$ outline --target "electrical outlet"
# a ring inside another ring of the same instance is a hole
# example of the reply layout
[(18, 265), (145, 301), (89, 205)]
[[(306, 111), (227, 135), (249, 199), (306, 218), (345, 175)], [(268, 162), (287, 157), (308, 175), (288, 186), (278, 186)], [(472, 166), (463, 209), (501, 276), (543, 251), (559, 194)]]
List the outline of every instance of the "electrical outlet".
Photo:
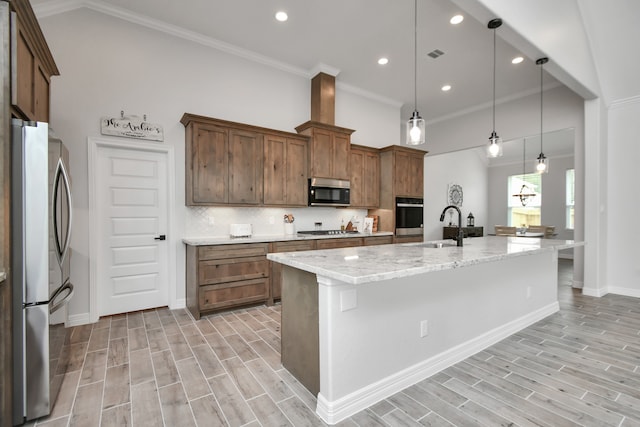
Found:
[(526, 291), (526, 297), (528, 300), (531, 296), (531, 286), (527, 286)]
[(275, 224), (275, 220), (274, 216), (269, 216), (269, 219), (268, 220), (270, 225), (271, 225)]
[(428, 321), (426, 320), (422, 320), (420, 323), (420, 337), (422, 338), (427, 336), (428, 334)]

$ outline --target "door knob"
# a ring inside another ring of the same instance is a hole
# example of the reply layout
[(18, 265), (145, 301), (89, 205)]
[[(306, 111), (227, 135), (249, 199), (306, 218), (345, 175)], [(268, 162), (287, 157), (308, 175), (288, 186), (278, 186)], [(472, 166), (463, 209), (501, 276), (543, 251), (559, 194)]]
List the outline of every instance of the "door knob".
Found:
[(154, 238), (154, 240), (162, 240), (162, 241), (166, 240), (166, 235), (161, 235), (159, 236)]

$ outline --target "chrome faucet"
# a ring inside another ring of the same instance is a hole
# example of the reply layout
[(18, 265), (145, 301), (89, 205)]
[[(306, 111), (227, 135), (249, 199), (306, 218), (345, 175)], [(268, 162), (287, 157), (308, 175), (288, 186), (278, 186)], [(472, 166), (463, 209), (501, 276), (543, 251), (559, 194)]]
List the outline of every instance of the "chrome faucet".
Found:
[(445, 213), (450, 209), (455, 209), (458, 213), (458, 235), (456, 239), (455, 239), (457, 243), (458, 248), (463, 246), (463, 242), (464, 232), (462, 226), (462, 215), (461, 211), (457, 206), (453, 205), (448, 205), (450, 206), (445, 207), (440, 217), (440, 221), (443, 222), (445, 217)]

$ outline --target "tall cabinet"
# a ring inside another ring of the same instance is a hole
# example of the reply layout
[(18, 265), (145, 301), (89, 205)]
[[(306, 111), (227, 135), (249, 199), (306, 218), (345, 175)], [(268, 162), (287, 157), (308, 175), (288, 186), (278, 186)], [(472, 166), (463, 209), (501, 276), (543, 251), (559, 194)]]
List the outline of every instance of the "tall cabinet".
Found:
[(350, 146), (351, 134), (355, 131), (350, 129), (313, 121), (309, 121), (295, 128), (297, 132), (310, 137), (309, 144), (309, 171), (310, 177), (319, 177), (345, 180), (349, 180), (350, 176)]
[(50, 77), (59, 73), (50, 51), (28, 0), (0, 1), (0, 203), (0, 328), (2, 332), (0, 336), (0, 427), (12, 425), (12, 368), (11, 287), (11, 273), (8, 269), (11, 249), (10, 234), (11, 227), (10, 202), (11, 175), (10, 126), (11, 117), (49, 122)]
[[(369, 214), (379, 216), (378, 230), (395, 232), (395, 197), (424, 198), (424, 161), (425, 151), (396, 145), (380, 149), (380, 200), (379, 209), (370, 209)], [(397, 242), (408, 241), (408, 238), (396, 237)]]

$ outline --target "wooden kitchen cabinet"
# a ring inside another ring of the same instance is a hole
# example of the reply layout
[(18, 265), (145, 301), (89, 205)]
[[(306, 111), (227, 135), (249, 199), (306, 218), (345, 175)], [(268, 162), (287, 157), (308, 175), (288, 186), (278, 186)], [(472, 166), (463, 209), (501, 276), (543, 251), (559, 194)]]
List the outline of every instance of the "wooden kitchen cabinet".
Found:
[(400, 150), (395, 150), (395, 177), (396, 197), (415, 197), (424, 198), (424, 193), (423, 173), (424, 165), (424, 152), (420, 152)]
[(287, 137), (279, 135), (267, 134), (264, 139), (264, 205), (307, 206), (308, 176), (307, 170), (308, 144), (308, 138), (299, 138)]
[(268, 302), (270, 292), (270, 266), (266, 256), (269, 245), (264, 242), (254, 244), (235, 244), (227, 245), (195, 246), (187, 245), (186, 266), (186, 285), (187, 307), (195, 319), (199, 319), (202, 314), (224, 309), (251, 304)]
[(387, 236), (378, 236), (364, 237), (363, 242), (364, 246), (378, 245), (391, 244), (393, 243), (393, 238), (392, 234)]
[(14, 116), (27, 120), (49, 122), (50, 88), (50, 78), (54, 75), (59, 75), (59, 72), (33, 12), (27, 0), (9, 2), (13, 11), (11, 15), (11, 96), (12, 112)]
[(228, 198), (229, 204), (246, 204), (257, 205), (262, 203), (263, 189), (263, 134), (247, 130), (232, 129), (230, 132), (229, 151), (228, 153), (229, 163), (228, 177), (229, 175)]
[[(316, 249), (316, 240), (297, 240), (295, 241), (272, 242), (270, 251), (271, 253), (286, 252), (293, 252), (311, 250)], [(282, 279), (282, 264), (275, 262), (271, 262), (271, 290), (270, 303), (274, 303), (272, 301), (281, 299)]]
[(185, 113), (180, 121), (185, 127), (185, 205), (190, 206), (217, 206), (221, 205), (252, 206), (277, 205), (282, 206), (307, 206), (307, 186), (308, 136)]
[(295, 128), (297, 132), (310, 137), (309, 144), (309, 173), (311, 177), (318, 177), (347, 180), (350, 180), (350, 136), (354, 131), (350, 129), (343, 128), (314, 121), (309, 121)]
[(378, 150), (374, 148), (354, 145), (351, 145), (350, 160), (350, 166), (351, 170), (350, 177), (350, 190), (351, 200), (350, 207), (357, 208), (376, 208), (379, 206), (380, 184), (380, 156)]
[(262, 203), (262, 182), (263, 138), (262, 134), (234, 123), (185, 114), (181, 121), (186, 128), (185, 135), (185, 202), (187, 206), (232, 205), (256, 205)]
[(331, 238), (329, 239), (318, 239), (316, 243), (316, 249), (320, 250), (325, 249), (346, 248), (351, 247), (363, 246), (363, 238)]

